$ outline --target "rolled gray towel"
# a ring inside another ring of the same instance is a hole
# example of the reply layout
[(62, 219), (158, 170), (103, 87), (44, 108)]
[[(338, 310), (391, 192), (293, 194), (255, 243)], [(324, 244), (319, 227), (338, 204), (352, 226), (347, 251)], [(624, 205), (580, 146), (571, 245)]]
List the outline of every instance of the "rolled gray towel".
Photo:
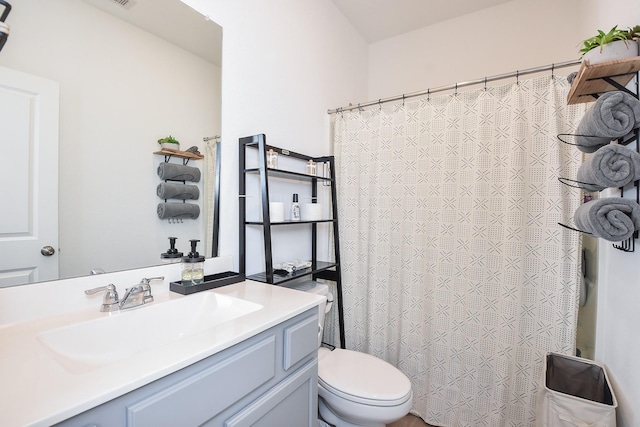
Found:
[(640, 154), (634, 150), (623, 145), (615, 144), (609, 144), (599, 149), (582, 164), (578, 170), (577, 175), (577, 179), (581, 188), (590, 191), (600, 191), (606, 188), (622, 187), (629, 183), (640, 179)]
[(157, 186), (157, 194), (161, 199), (165, 199), (196, 200), (199, 198), (199, 191), (198, 187), (194, 185), (190, 185), (171, 183), (162, 183)]
[(172, 163), (164, 162), (158, 165), (157, 173), (160, 178), (164, 180), (184, 181), (199, 182), (201, 175), (199, 168)]
[(160, 203), (157, 207), (157, 214), (160, 219), (180, 218), (187, 219), (194, 219), (198, 218), (200, 211), (199, 205), (195, 204), (183, 203)]
[(615, 242), (626, 240), (632, 236), (635, 230), (640, 229), (640, 205), (633, 200), (615, 197), (592, 200), (583, 204), (577, 209), (574, 215), (574, 222), (579, 229), (604, 239)]
[(580, 151), (588, 153), (594, 152), (602, 146), (609, 144), (611, 140), (627, 135), (631, 130), (640, 125), (640, 101), (629, 94), (621, 91), (612, 91), (601, 95), (595, 103), (585, 114), (578, 125), (576, 133), (576, 143)]

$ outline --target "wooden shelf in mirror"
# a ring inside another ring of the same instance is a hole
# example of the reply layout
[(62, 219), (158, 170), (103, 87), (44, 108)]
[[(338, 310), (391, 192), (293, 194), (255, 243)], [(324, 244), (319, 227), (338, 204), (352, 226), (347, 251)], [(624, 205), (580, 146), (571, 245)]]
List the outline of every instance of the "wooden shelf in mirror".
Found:
[(174, 150), (164, 148), (159, 151), (154, 152), (154, 154), (162, 155), (167, 156), (172, 156), (185, 159), (202, 159), (205, 157), (201, 154), (195, 154), (191, 152), (186, 151)]
[(608, 80), (615, 82), (622, 86), (626, 86), (633, 78), (640, 69), (640, 57), (636, 57), (591, 65), (588, 60), (583, 61), (569, 93), (567, 102), (569, 105), (596, 101), (596, 98), (592, 95), (596, 95), (611, 91), (618, 90), (616, 86), (612, 85)]

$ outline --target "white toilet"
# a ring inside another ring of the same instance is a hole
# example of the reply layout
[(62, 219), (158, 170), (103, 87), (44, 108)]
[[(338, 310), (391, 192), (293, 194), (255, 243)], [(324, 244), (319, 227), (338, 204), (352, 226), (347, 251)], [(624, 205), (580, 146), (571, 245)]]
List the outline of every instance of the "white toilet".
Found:
[[(409, 412), (412, 406), (412, 393), (410, 380), (399, 370), (387, 362), (368, 354), (337, 348), (332, 351), (320, 346), (318, 357), (318, 401), (320, 416), (327, 422), (337, 427), (382, 427), (403, 417)], [(319, 294), (332, 299), (328, 291), (328, 286), (314, 282), (306, 282), (289, 286), (295, 289)], [(324, 303), (319, 306), (319, 346), (322, 338), (325, 314), (332, 306)]]

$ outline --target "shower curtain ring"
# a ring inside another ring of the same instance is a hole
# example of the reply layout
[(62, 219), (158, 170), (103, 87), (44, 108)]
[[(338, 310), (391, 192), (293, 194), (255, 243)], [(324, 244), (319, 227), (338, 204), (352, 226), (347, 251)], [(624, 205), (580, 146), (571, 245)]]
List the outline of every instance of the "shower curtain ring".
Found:
[(380, 98), (378, 102), (379, 106), (379, 111), (381, 111), (382, 107), (381, 99)]
[(516, 82), (519, 86), (519, 70), (517, 70), (516, 73)]
[(405, 94), (402, 94), (402, 104), (404, 108), (405, 105)]
[(359, 112), (360, 112), (364, 111), (363, 106), (362, 108), (359, 102), (358, 104), (358, 108)]
[(486, 92), (487, 88), (487, 78), (485, 75), (484, 82), (484, 89)]
[(551, 75), (552, 79), (555, 78), (555, 73), (554, 75), (555, 69), (555, 65), (556, 64), (552, 63), (551, 68)]
[(459, 95), (458, 94), (458, 83), (455, 83), (454, 97), (455, 96)]
[(430, 99), (430, 88), (428, 88), (427, 91), (427, 100), (429, 103)]

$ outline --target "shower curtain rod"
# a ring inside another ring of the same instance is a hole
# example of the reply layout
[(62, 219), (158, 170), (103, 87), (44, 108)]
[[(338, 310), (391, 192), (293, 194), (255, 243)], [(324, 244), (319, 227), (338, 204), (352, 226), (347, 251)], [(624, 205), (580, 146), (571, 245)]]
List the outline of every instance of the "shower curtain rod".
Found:
[(355, 105), (350, 105), (346, 107), (340, 107), (326, 112), (332, 114), (366, 107), (400, 100), (404, 100), (415, 97), (427, 95), (448, 90), (456, 90), (463, 87), (496, 81), (498, 80), (530, 74), (551, 70), (573, 66), (581, 64), (581, 60), (573, 60), (554, 64), (521, 70), (509, 73), (501, 74), (470, 81), (458, 83), (451, 85), (443, 86), (432, 89), (386, 98)]

